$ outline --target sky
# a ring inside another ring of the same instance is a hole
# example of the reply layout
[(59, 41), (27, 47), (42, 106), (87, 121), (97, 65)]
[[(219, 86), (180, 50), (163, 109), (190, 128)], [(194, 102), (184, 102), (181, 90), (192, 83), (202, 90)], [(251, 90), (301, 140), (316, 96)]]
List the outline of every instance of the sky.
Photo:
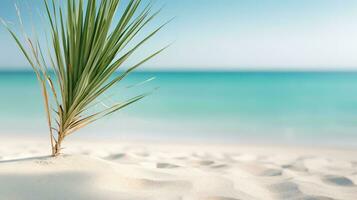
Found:
[[(357, 69), (357, 0), (300, 0), (296, 1), (290, 0), (154, 0), (156, 6), (165, 8), (153, 24), (151, 28), (171, 18), (176, 17), (171, 23), (144, 47), (133, 59), (138, 59), (144, 56), (149, 52), (171, 43), (170, 48), (143, 66), (143, 69), (152, 70), (272, 70), (299, 70), (320, 69), (324, 70), (347, 69)], [(0, 0), (0, 17), (13, 23), (16, 28), (16, 12), (14, 6), (14, 1), (19, 4), (25, 17), (25, 23), (32, 18), (36, 27), (42, 23), (37, 16), (42, 4), (42, 0)], [(28, 64), (5, 29), (0, 27), (0, 69), (30, 69)], [(26, 28), (31, 31), (30, 24)]]

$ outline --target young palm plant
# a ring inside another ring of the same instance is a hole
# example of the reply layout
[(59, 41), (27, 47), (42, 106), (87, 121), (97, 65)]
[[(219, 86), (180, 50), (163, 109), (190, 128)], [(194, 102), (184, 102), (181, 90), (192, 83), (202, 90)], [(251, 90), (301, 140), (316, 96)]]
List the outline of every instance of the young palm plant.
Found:
[[(105, 116), (115, 112), (145, 97), (147, 94), (140, 95), (123, 102), (115, 104), (98, 112), (91, 111), (91, 107), (96, 104), (99, 97), (135, 69), (165, 49), (165, 47), (157, 51), (120, 73), (116, 73), (117, 69), (121, 67), (125, 61), (147, 41), (159, 31), (166, 23), (147, 33), (133, 45), (133, 39), (138, 40), (138, 36), (142, 34), (143, 30), (155, 17), (159, 12), (151, 12), (152, 8), (150, 4), (145, 5), (139, 0), (129, 0), (124, 4), (119, 0), (97, 0), (79, 1), (69, 0), (60, 5), (62, 1), (53, 0), (49, 2), (44, 0), (45, 7), (51, 35), (50, 45), (45, 54), (44, 49), (37, 38), (33, 39), (24, 34), (20, 37), (5, 23), (6, 27), (27, 59), (34, 71), (41, 86), (42, 90), (49, 129), (52, 155), (56, 156), (60, 155), (62, 143), (67, 136), (95, 121)], [(116, 13), (121, 5), (125, 6), (121, 11), (118, 22), (114, 22)], [(20, 25), (22, 21), (18, 10)], [(54, 76), (49, 73), (52, 68)], [(50, 70), (46, 66), (51, 66)]]

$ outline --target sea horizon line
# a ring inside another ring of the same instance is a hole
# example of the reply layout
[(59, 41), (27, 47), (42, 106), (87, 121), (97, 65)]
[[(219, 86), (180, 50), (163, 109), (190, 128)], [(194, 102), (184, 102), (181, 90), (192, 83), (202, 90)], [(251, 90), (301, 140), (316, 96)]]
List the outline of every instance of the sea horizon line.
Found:
[[(219, 68), (211, 69), (188, 69), (184, 68), (186, 69), (138, 69), (131, 73), (357, 73), (357, 68), (355, 69), (255, 69), (257, 68), (249, 69), (217, 69)], [(19, 69), (11, 69), (7, 68), (1, 69), (0, 67), (0, 73), (6, 74), (17, 73), (33, 73), (33, 71), (31, 67), (30, 66), (28, 70), (23, 68)], [(121, 70), (117, 70), (117, 72), (121, 72), (125, 71), (125, 67)], [(48, 71), (53, 72), (51, 69)]]

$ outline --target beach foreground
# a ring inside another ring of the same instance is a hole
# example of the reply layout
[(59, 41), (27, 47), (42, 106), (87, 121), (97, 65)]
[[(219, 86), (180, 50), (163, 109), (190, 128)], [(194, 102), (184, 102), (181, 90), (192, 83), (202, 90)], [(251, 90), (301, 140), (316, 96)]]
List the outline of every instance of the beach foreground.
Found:
[(312, 148), (275, 146), (249, 145), (172, 144), (140, 142), (95, 142), (91, 141), (81, 142), (76, 141), (65, 143), (64, 155), (57, 158), (47, 157), (48, 145), (46, 141), (24, 140), (10, 140), (2, 139), (0, 149), (0, 200), (82, 199), (87, 200), (210, 200), (290, 199), (321, 200), (329, 199), (352, 200), (357, 199), (357, 151), (352, 149)]

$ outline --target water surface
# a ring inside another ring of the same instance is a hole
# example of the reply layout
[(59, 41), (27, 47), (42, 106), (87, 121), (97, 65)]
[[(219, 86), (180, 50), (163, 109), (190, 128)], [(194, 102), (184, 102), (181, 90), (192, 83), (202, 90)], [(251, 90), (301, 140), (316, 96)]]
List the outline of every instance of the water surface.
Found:
[[(93, 109), (99, 110), (119, 100), (124, 100), (134, 95), (149, 91), (155, 90), (153, 94), (139, 102), (81, 131), (77, 136), (96, 136), (114, 138), (139, 138), (162, 139), (204, 140), (238, 142), (252, 141), (257, 142), (296, 143), (312, 143), (340, 145), (357, 145), (357, 72), (351, 72), (138, 72), (133, 74), (101, 98), (104, 102)], [(28, 134), (46, 135), (47, 131), (43, 108), (42, 99), (38, 84), (32, 72), (0, 72), (0, 132), (6, 134)], [(154, 80), (143, 84), (139, 84), (148, 79)]]

